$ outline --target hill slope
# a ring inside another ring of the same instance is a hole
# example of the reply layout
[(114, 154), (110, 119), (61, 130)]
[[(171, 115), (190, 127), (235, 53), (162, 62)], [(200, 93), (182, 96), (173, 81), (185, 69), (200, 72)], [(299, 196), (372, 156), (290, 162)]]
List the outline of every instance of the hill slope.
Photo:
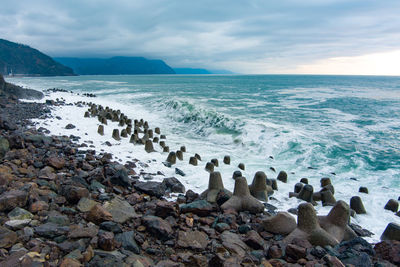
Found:
[(12, 42), (2, 39), (0, 39), (0, 73), (6, 75), (10, 73), (35, 76), (63, 76), (74, 75), (73, 70), (55, 61), (50, 57), (37, 50), (25, 45)]
[(151, 60), (141, 57), (113, 57), (108, 59), (96, 58), (54, 58), (59, 62), (73, 69), (76, 74), (83, 75), (109, 75), (132, 74), (175, 74), (174, 70), (163, 61), (161, 60)]

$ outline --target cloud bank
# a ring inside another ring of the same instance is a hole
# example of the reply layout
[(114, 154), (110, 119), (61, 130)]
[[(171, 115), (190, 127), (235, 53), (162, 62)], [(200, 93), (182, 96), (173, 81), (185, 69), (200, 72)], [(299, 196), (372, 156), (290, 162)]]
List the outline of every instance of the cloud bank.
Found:
[(272, 1), (252, 0), (243, 1), (207, 0), (199, 1), (157, 0), (137, 1), (121, 0), (107, 1), (99, 0), (63, 1), (39, 0), (35, 1), (25, 0), (3, 0), (0, 12), (0, 37), (32, 46), (52, 56), (104, 57), (117, 55), (138, 56), (163, 59), (170, 65), (176, 67), (205, 67), (213, 69), (228, 69), (241, 73), (296, 73), (307, 72), (306, 66), (320, 66), (321, 62), (337, 58), (351, 58), (400, 50), (400, 0), (377, 1), (365, 0), (311, 0), (307, 1), (291, 0)]

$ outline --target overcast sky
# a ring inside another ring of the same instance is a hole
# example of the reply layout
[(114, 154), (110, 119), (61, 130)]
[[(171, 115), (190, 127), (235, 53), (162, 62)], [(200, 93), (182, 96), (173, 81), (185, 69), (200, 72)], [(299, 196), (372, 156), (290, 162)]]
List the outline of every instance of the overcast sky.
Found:
[[(318, 73), (343, 71), (347, 73), (372, 74), (368, 73), (366, 63), (374, 64), (374, 57), (386, 58), (383, 63), (389, 71), (395, 67), (400, 75), (400, 43), (400, 0), (281, 0), (277, 1), (257, 0), (211, 0), (180, 0), (148, 0), (144, 1), (130, 0), (57, 0), (2, 0), (0, 11), (0, 38), (26, 44), (52, 56), (103, 57), (120, 55), (127, 56), (140, 56), (163, 59), (172, 67), (202, 67), (210, 69), (226, 69), (241, 73)], [(369, 66), (379, 71), (384, 71), (383, 66)], [(398, 55), (396, 62), (393, 55)]]

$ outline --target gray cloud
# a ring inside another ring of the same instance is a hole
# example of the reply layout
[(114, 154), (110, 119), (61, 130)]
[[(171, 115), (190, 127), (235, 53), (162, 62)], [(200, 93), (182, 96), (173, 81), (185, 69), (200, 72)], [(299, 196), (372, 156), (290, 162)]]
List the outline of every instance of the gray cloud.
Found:
[(330, 57), (349, 56), (400, 49), (400, 2), (396, 0), (377, 1), (367, 0), (312, 0), (304, 1), (292, 0), (270, 1), (255, 0), (245, 1), (198, 1), (158, 0), (136, 1), (123, 0), (107, 1), (61, 1), (41, 0), (35, 1), (21, 0), (15, 1), (3, 0), (0, 12), (0, 37), (14, 41), (27, 44), (53, 56), (96, 56), (137, 55), (163, 59), (173, 66), (181, 67), (186, 66), (230, 69), (240, 72), (274, 72), (278, 70), (293, 69), (299, 64), (307, 64), (313, 61)]

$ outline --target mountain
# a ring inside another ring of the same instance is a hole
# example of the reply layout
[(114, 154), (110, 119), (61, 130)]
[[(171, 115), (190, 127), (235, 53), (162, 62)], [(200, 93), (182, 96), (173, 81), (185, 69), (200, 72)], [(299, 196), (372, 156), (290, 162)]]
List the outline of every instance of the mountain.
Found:
[(54, 58), (59, 62), (73, 69), (78, 75), (109, 75), (132, 74), (175, 74), (175, 71), (162, 60), (151, 60), (141, 57), (126, 57), (98, 58), (77, 58), (59, 57), (61, 58)]
[(0, 96), (13, 97), (25, 99), (40, 99), (44, 97), (43, 93), (35, 90), (23, 88), (19, 86), (6, 82), (1, 74), (0, 75)]
[(29, 46), (12, 42), (0, 38), (0, 74), (7, 75), (11, 73), (20, 75), (33, 76), (63, 76), (74, 75), (72, 69), (68, 68), (53, 60), (52, 58)]
[(233, 72), (226, 70), (210, 70), (198, 68), (174, 68), (174, 70), (176, 73), (177, 74), (234, 74)]

